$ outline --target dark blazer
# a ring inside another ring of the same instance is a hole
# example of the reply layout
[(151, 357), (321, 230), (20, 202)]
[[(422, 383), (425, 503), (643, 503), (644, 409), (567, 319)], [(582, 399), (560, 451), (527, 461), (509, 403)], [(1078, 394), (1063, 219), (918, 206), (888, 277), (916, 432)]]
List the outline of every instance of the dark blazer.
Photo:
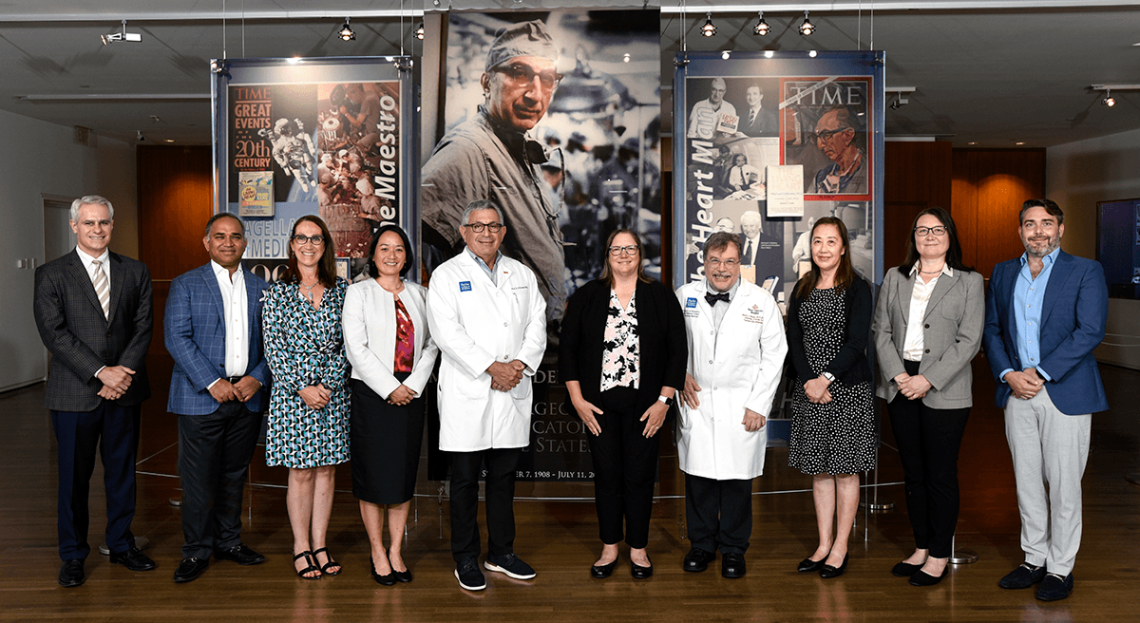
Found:
[[(1092, 413), (1109, 409), (1093, 351), (1104, 339), (1107, 316), (1108, 292), (1102, 266), (1097, 262), (1059, 251), (1046, 287), (1039, 334), (1040, 366), (1052, 379), (1046, 387), (1053, 404), (1063, 413), (1071, 415)], [(1026, 369), (1018, 355), (1016, 328), (1012, 305), (1014, 288), (1021, 268), (1020, 258), (997, 264), (992, 273), (986, 305), (984, 345), (995, 379), (1006, 368), (1020, 371)], [(995, 403), (1003, 409), (1011, 393), (1010, 386), (998, 380)]]
[[(206, 388), (216, 380), (225, 377), (225, 319), (221, 292), (211, 262), (173, 279), (167, 301), (164, 319), (164, 343), (176, 363), (172, 373), (167, 411), (183, 415), (205, 415), (215, 412), (220, 405)], [(248, 356), (247, 374), (262, 383), (261, 390), (246, 402), (246, 407), (255, 414), (264, 410), (271, 376), (263, 354), (262, 327), (262, 309), (265, 291), (270, 284), (242, 267), (247, 298)]]
[(750, 108), (745, 104), (743, 108), (739, 109), (739, 116), (738, 131), (748, 136), (753, 137), (763, 135), (777, 135), (779, 129), (777, 115), (775, 111), (771, 108), (766, 106), (762, 107), (751, 124), (749, 122)]
[[(661, 388), (666, 386), (681, 390), (684, 385), (688, 352), (686, 332), (682, 311), (674, 293), (657, 281), (647, 283), (638, 281), (634, 295), (637, 309), (639, 352), (641, 366), (637, 405), (640, 411), (648, 409), (660, 394)], [(559, 352), (559, 371), (563, 381), (578, 381), (584, 398), (596, 405), (599, 396), (605, 332), (611, 289), (610, 284), (600, 279), (590, 282), (578, 289), (570, 298), (561, 325)]]
[(843, 346), (833, 360), (820, 372), (813, 371), (808, 361), (803, 341), (803, 331), (799, 319), (799, 309), (804, 299), (793, 296), (789, 306), (787, 324), (787, 335), (790, 358), (799, 380), (803, 383), (817, 377), (824, 372), (830, 373), (841, 383), (848, 386), (871, 380), (871, 369), (866, 354), (866, 350), (872, 318), (872, 299), (870, 286), (856, 274), (853, 281), (844, 293), (847, 317)]
[(137, 406), (151, 395), (144, 357), (151, 341), (153, 320), (151, 279), (146, 265), (136, 260), (113, 253), (109, 253), (110, 279), (110, 315), (105, 318), (91, 279), (78, 255), (78, 249), (35, 269), (34, 316), (41, 339), (52, 355), (45, 395), (45, 408), (57, 411), (85, 412), (96, 409), (103, 399), (97, 396), (103, 385), (94, 375), (101, 367), (121, 365), (136, 371), (128, 389), (115, 403), (122, 406)]

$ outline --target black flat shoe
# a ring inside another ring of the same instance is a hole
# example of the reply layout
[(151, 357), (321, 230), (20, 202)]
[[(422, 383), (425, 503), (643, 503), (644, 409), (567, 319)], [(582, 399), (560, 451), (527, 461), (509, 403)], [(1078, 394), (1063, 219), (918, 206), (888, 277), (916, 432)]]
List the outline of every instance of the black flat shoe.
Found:
[(911, 576), (922, 568), (923, 564), (912, 564), (904, 562), (899, 562), (891, 570), (892, 575), (899, 577), (909, 577)]
[(830, 579), (842, 576), (847, 567), (849, 555), (845, 555), (841, 566), (837, 568), (830, 565), (824, 564), (820, 571), (820, 577), (824, 579)]
[(801, 561), (797, 567), (797, 571), (803, 573), (819, 571), (824, 565), (826, 558), (817, 561), (813, 560), (809, 557)]
[(603, 579), (611, 576), (615, 568), (618, 561), (616, 559), (604, 565), (592, 565), (591, 568), (590, 573), (593, 578)]
[(374, 560), (370, 555), (370, 563), (369, 567), (371, 575), (375, 582), (381, 585), (387, 586), (391, 586), (396, 584), (398, 580), (394, 572), (384, 575), (380, 575), (375, 569)]
[(402, 571), (397, 571), (393, 570), (393, 574), (397, 582), (402, 583), (409, 583), (413, 580), (412, 573), (408, 570)]
[(648, 566), (643, 567), (631, 561), (631, 576), (636, 579), (649, 579), (653, 574), (653, 570), (652, 563)]
[(924, 572), (920, 569), (910, 576), (909, 583), (913, 586), (923, 587), (936, 585), (949, 573), (949, 565), (947, 565), (941, 575), (936, 577), (928, 574)]
[[(309, 580), (317, 580), (321, 579), (320, 569), (313, 560), (311, 551), (306, 550), (293, 556), (293, 560), (296, 561), (303, 558), (307, 566), (299, 570), (295, 570), (296, 574), (302, 579)], [(314, 572), (318, 572), (318, 574), (313, 576), (305, 575)]]

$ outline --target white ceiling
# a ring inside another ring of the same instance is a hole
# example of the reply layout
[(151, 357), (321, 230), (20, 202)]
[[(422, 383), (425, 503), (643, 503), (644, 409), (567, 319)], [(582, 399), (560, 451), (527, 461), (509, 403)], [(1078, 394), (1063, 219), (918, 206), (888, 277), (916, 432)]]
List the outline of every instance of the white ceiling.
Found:
[[(675, 1), (662, 7), (662, 82), (668, 88), (684, 23), (688, 50), (845, 50), (871, 47), (886, 51), (888, 87), (915, 86), (908, 105), (887, 113), (887, 136), (931, 136), (984, 147), (1043, 147), (1140, 128), (1140, 91), (1114, 93), (1119, 104), (1110, 110), (1088, 87), (1093, 84), (1140, 83), (1140, 11), (1140, 0), (1009, 0), (990, 2), (961, 0), (768, 3), (752, 5), (694, 0), (683, 22)], [(224, 57), (359, 56), (399, 54), (401, 48), (419, 54), (422, 44), (409, 36), (429, 0), (406, 1), (402, 27), (399, 1), (329, 0), (321, 5), (310, 0), (106, 0), (96, 5), (89, 0), (0, 0), (0, 109), (68, 126), (78, 125), (94, 129), (96, 134), (132, 140), (140, 129), (150, 142), (210, 143), (209, 59)], [(487, 7), (534, 9), (597, 5), (599, 1), (442, 0), (455, 10)], [(128, 31), (142, 33), (143, 42), (102, 45), (98, 35), (118, 30), (123, 16), (128, 19)], [(345, 43), (334, 36), (345, 16), (351, 14), (358, 39)], [(707, 9), (712, 9), (718, 34), (708, 39), (698, 34)], [(818, 34), (803, 38), (797, 31), (807, 6)], [(751, 32), (761, 8), (773, 31), (765, 38)], [(227, 15), (223, 39), (222, 4)]]

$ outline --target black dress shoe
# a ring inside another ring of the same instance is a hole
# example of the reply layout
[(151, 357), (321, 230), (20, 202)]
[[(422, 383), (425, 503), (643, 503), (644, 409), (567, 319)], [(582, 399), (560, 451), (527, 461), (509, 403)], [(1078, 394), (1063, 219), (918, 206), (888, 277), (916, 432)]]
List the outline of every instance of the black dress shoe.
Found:
[(715, 558), (715, 554), (693, 546), (684, 559), (683, 564), (683, 570), (690, 572), (702, 572), (706, 570), (710, 562)]
[(847, 567), (849, 555), (846, 554), (840, 567), (836, 567), (826, 564), (823, 565), (820, 571), (820, 577), (824, 579), (830, 579), (838, 577), (842, 575)]
[(948, 564), (940, 576), (931, 576), (920, 569), (910, 576), (909, 583), (913, 586), (917, 586), (921, 587), (932, 586), (940, 583), (942, 579), (948, 575), (949, 570), (949, 566)]
[(209, 558), (194, 558), (192, 557), (183, 559), (174, 573), (174, 581), (177, 583), (186, 583), (197, 579), (209, 566)]
[(653, 569), (652, 565), (643, 567), (631, 561), (631, 576), (636, 579), (649, 579), (653, 574)]
[(618, 562), (616, 558), (615, 560), (603, 565), (592, 565), (591, 568), (590, 573), (593, 578), (603, 579), (611, 576)]
[(60, 585), (67, 588), (81, 586), (85, 581), (84, 560), (80, 559), (72, 559), (64, 562), (59, 572), (58, 581)]
[(1041, 601), (1053, 601), (1065, 599), (1070, 595), (1073, 589), (1074, 581), (1072, 572), (1063, 578), (1056, 574), (1049, 573), (1045, 577), (1038, 589), (1036, 594), (1036, 598)]
[(228, 548), (215, 550), (214, 554), (216, 559), (221, 560), (229, 560), (244, 566), (256, 565), (265, 562), (265, 557), (243, 544), (239, 544)]
[(912, 564), (904, 562), (898, 562), (892, 569), (891, 574), (897, 577), (909, 577), (922, 568), (923, 564)]
[(797, 567), (797, 571), (802, 573), (819, 571), (824, 565), (826, 558), (817, 561), (813, 560), (809, 557), (801, 561)]
[(722, 576), (731, 579), (735, 579), (744, 577), (746, 573), (746, 566), (743, 554), (735, 553), (725, 553), (722, 558)]
[(999, 582), (999, 586), (1004, 589), (1023, 589), (1028, 588), (1040, 582), (1045, 578), (1046, 570), (1044, 566), (1034, 566), (1027, 562), (1022, 564), (1005, 576)]
[(123, 552), (117, 553), (113, 552), (109, 554), (109, 559), (112, 564), (118, 564), (126, 566), (129, 570), (136, 571), (147, 571), (155, 569), (156, 565), (152, 559), (141, 553), (141, 551), (135, 547), (131, 547)]

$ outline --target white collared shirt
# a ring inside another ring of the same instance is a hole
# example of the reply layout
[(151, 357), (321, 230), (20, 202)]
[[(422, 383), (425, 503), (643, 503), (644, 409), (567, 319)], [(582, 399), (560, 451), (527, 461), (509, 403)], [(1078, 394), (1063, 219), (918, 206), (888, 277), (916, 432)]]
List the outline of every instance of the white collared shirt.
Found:
[(247, 373), (249, 347), (248, 340), (248, 305), (243, 270), (239, 267), (231, 276), (228, 270), (212, 260), (211, 265), (219, 285), (223, 303), (225, 327), (225, 373), (227, 377), (243, 376)]
[(908, 317), (907, 329), (904, 343), (903, 358), (910, 361), (921, 361), (924, 349), (924, 342), (923, 321), (929, 300), (941, 275), (953, 276), (953, 270), (944, 264), (940, 273), (928, 282), (924, 282), (918, 273), (921, 262), (916, 262), (911, 271), (910, 276), (915, 277)]

